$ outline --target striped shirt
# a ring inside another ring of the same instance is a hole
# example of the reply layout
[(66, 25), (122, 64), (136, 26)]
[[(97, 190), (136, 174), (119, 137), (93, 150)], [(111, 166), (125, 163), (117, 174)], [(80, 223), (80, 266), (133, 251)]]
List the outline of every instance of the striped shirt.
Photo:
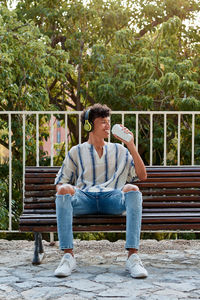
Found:
[(66, 157), (55, 179), (55, 184), (69, 183), (84, 191), (94, 192), (109, 191), (116, 189), (122, 189), (126, 182), (133, 182), (137, 180), (137, 177), (135, 171), (135, 167), (133, 159), (127, 148), (117, 143), (107, 143), (103, 148), (103, 156), (100, 158), (93, 145), (86, 142), (71, 148)]

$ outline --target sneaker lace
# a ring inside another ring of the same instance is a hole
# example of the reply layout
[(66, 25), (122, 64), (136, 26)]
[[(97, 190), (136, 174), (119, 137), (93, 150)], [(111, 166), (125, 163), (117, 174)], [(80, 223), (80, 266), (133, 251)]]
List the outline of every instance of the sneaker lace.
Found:
[(64, 257), (61, 261), (59, 266), (60, 268), (63, 264), (67, 264), (69, 268), (70, 266), (70, 264), (69, 257)]
[(135, 258), (130, 260), (130, 261), (131, 266), (135, 267), (133, 266), (140, 265), (142, 267), (144, 267), (142, 263), (142, 262), (138, 256), (136, 257)]

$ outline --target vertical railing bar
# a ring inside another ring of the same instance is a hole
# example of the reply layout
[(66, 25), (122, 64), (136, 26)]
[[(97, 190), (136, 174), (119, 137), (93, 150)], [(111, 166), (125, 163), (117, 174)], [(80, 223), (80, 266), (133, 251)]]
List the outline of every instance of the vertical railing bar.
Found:
[(25, 128), (26, 116), (27, 115), (23, 114), (23, 208), (24, 206), (25, 190), (25, 173), (26, 157), (25, 141), (26, 134), (25, 133)]
[(122, 112), (121, 114), (122, 122), (123, 127), (124, 125), (124, 112)]
[(50, 245), (53, 245), (54, 241), (55, 241), (54, 236), (54, 232), (50, 232)]
[(36, 114), (36, 165), (38, 168), (39, 164), (39, 116), (40, 115)]
[(81, 121), (81, 117), (80, 112), (78, 116), (79, 116), (79, 144), (81, 144), (82, 137), (81, 130), (81, 124), (82, 126)]
[(66, 112), (65, 117), (65, 157), (67, 155), (68, 149), (68, 116)]
[(136, 138), (135, 136), (136, 142), (136, 148), (138, 152), (138, 132), (139, 128), (138, 130), (139, 126), (138, 122), (139, 120), (139, 115), (140, 114), (136, 113)]
[(50, 139), (51, 149), (51, 166), (53, 166), (53, 160), (54, 152), (53, 154), (54, 150), (54, 138), (53, 140), (54, 134), (54, 129), (53, 118), (53, 114), (51, 114), (51, 123), (50, 121), (51, 127)]
[(166, 166), (167, 151), (167, 115), (165, 112), (164, 117), (164, 166)]
[[(54, 154), (54, 129), (53, 118), (53, 114), (51, 114), (51, 166), (55, 165), (54, 164), (53, 160)], [(50, 243), (53, 243), (54, 241), (54, 233), (50, 232)]]
[(193, 112), (192, 117), (192, 166), (194, 166), (194, 147), (195, 143), (194, 145), (195, 139), (195, 116)]
[(111, 132), (110, 134), (111, 130), (109, 133), (108, 139), (108, 143), (110, 143), (111, 137)]
[[(123, 127), (124, 125), (124, 112), (122, 112), (121, 114), (122, 122)], [(121, 144), (124, 145), (124, 143)]]
[(150, 166), (152, 166), (153, 158), (152, 160), (153, 146), (153, 116), (154, 115), (150, 114)]
[(11, 138), (12, 140), (11, 134), (12, 136), (11, 121), (11, 114), (9, 114), (8, 117), (9, 133), (9, 231), (12, 231), (12, 143)]
[(181, 114), (178, 114), (178, 144), (177, 153), (178, 151), (177, 156), (177, 161), (179, 167), (180, 165), (180, 133), (181, 119)]
[[(110, 127), (109, 135), (108, 136), (108, 143), (110, 143), (111, 137), (111, 129), (113, 128)], [(111, 111), (110, 118), (110, 124), (111, 127), (112, 118), (112, 113)]]

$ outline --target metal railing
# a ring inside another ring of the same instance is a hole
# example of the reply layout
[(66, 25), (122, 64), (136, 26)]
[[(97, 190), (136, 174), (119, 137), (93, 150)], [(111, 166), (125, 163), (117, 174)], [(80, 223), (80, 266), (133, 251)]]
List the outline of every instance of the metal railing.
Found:
[[(44, 115), (50, 115), (51, 119), (50, 126), (50, 141), (51, 145), (50, 150), (50, 165), (53, 166), (54, 162), (54, 143), (53, 139), (54, 133), (54, 128), (53, 119), (55, 115), (64, 115), (65, 133), (69, 130), (68, 129), (68, 117), (71, 115), (78, 115), (79, 125), (79, 143), (81, 143), (82, 138), (81, 131), (82, 133), (80, 117), (81, 113), (80, 111), (69, 111), (65, 112), (57, 111), (1, 111), (0, 115), (7, 115), (8, 119), (8, 144), (9, 156), (8, 154), (9, 166), (9, 212), (8, 217), (9, 221), (8, 230), (0, 230), (0, 232), (18, 232), (17, 230), (13, 230), (12, 225), (12, 202), (13, 198), (12, 191), (12, 176), (13, 172), (12, 167), (12, 159), (13, 155), (12, 150), (12, 115), (22, 115), (22, 138), (23, 152), (22, 156), (23, 174), (23, 187), (25, 178), (24, 177), (26, 162), (26, 122), (27, 116), (35, 115), (36, 119), (36, 166), (40, 166), (40, 149), (39, 142), (40, 138), (39, 127), (39, 116)], [(136, 147), (138, 150), (139, 142), (139, 117), (144, 115), (149, 116), (149, 131), (150, 135), (149, 152), (149, 165), (152, 166), (153, 164), (153, 134), (154, 116), (157, 115), (163, 116), (163, 129), (164, 133), (163, 142), (163, 164), (161, 165), (167, 166), (167, 120), (170, 115), (174, 115), (178, 117), (177, 132), (177, 165), (180, 165), (181, 157), (181, 117), (185, 115), (190, 115), (192, 119), (191, 128), (191, 166), (195, 165), (195, 120), (197, 115), (200, 115), (199, 111), (195, 112), (187, 111), (172, 111), (174, 112), (168, 111), (113, 111), (111, 117), (112, 120), (112, 115), (121, 115), (121, 124), (125, 124), (126, 117), (129, 115), (135, 115), (135, 141)], [(65, 136), (65, 154), (68, 150), (68, 137), (66, 133)], [(23, 200), (24, 198), (24, 188), (23, 190)], [(108, 140), (110, 142), (110, 135)]]

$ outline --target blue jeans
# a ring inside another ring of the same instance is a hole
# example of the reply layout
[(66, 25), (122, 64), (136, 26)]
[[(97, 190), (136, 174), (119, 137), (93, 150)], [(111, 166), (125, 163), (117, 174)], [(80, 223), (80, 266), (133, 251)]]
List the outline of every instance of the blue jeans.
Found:
[(92, 214), (121, 214), (126, 211), (126, 241), (125, 248), (127, 249), (132, 248), (139, 249), (140, 233), (141, 228), (142, 206), (142, 196), (141, 192), (137, 191), (132, 191), (124, 193), (120, 190), (115, 190), (107, 192), (84, 192), (76, 188), (76, 192), (73, 196), (68, 194), (64, 195), (56, 195), (56, 210), (57, 220), (58, 236), (60, 243), (60, 249), (73, 249), (73, 234), (72, 230), (73, 216), (77, 215)]

